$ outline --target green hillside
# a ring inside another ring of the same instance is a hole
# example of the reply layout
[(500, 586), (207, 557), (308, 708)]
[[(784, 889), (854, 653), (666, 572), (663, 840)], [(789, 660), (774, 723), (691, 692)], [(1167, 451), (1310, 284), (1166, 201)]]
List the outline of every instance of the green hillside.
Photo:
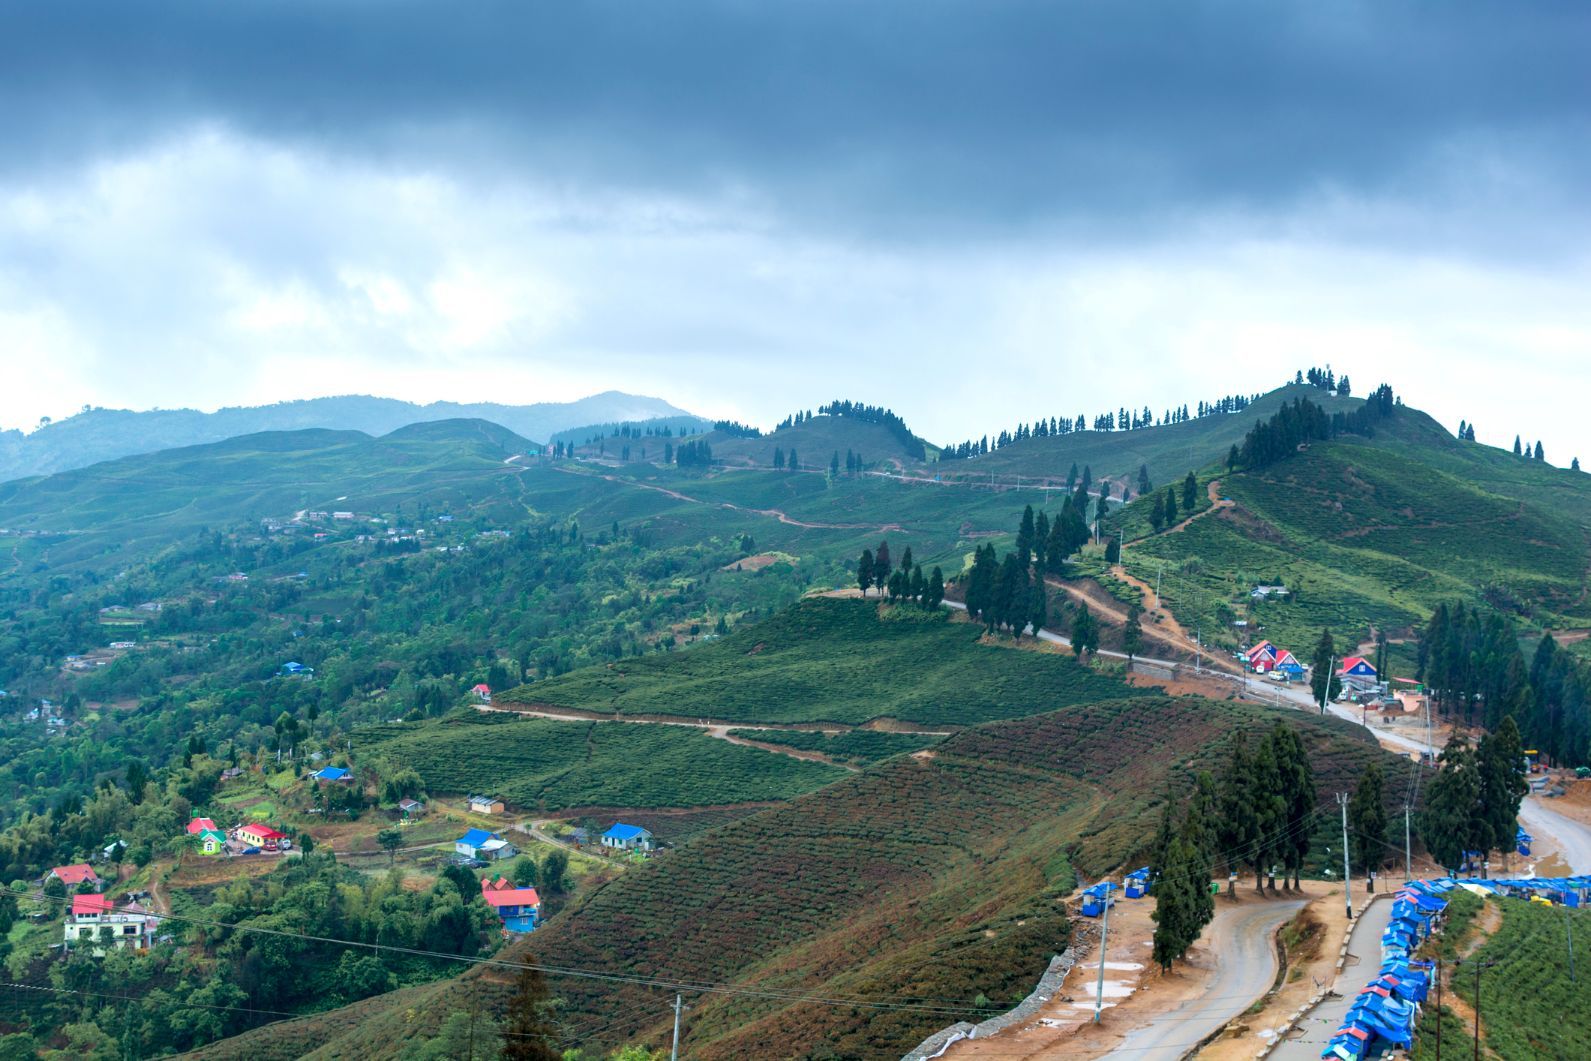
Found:
[[(1332, 720), (1237, 703), (1145, 697), (1092, 702), (961, 732), (921, 755), (896, 757), (815, 793), (700, 834), (669, 854), (614, 880), (506, 952), (565, 967), (735, 985), (773, 996), (695, 994), (682, 1049), (702, 1061), (758, 1055), (768, 1042), (780, 1042), (780, 1056), (895, 1057), (926, 1034), (957, 1019), (982, 1017), (978, 996), (1000, 1011), (1022, 996), (1070, 935), (1061, 900), (1078, 878), (1141, 859), (1168, 778), (1216, 765), (1234, 728), (1253, 730), (1279, 718), (1301, 729), (1322, 796), (1348, 785), (1380, 751), (1354, 727)], [(508, 989), (501, 973), (477, 970), (450, 981), (390, 996), (381, 1008), (369, 1004), (260, 1029), (202, 1051), (208, 1058), (381, 1057), (430, 1035), (452, 1012), (502, 1008)], [(550, 983), (578, 1043), (589, 1048), (666, 1039), (669, 1017), (653, 988), (553, 975)], [(913, 1003), (886, 1009), (824, 1005), (780, 998), (789, 994)], [(995, 654), (1013, 667), (1024, 653)]]
[[(1221, 474), (1221, 492), (1235, 503), (1181, 530), (1147, 537), (1127, 549), (1127, 567), (1150, 580), (1164, 567), (1164, 598), (1185, 627), (1199, 621), (1206, 630), (1226, 629), (1239, 617), (1261, 623), (1265, 636), (1299, 650), (1310, 648), (1324, 625), (1352, 646), (1369, 637), (1371, 629), (1405, 633), (1445, 599), (1481, 600), (1543, 627), (1591, 625), (1591, 477), (1454, 438), (1418, 410), (1402, 408), (1371, 438), (1346, 436), (1315, 444), (1262, 470)], [(1250, 604), (1249, 590), (1259, 583), (1284, 583), (1294, 592), (1290, 601)], [(1126, 510), (1141, 533), (1144, 502), (1136, 502)]]
[(835, 453), (839, 456), (842, 469), (848, 451), (854, 453), (869, 467), (913, 467), (922, 465), (922, 457), (900, 437), (883, 425), (843, 416), (817, 415), (811, 419), (753, 438), (742, 438), (714, 432), (707, 435), (715, 459), (727, 464), (767, 468), (773, 465), (776, 448), (788, 457), (794, 449), (803, 468), (827, 470)]
[(1044, 478), (1064, 482), (1072, 464), (1091, 468), (1095, 481), (1105, 478), (1127, 481), (1136, 496), (1139, 467), (1147, 465), (1152, 485), (1160, 487), (1179, 481), (1188, 472), (1224, 459), (1232, 444), (1239, 443), (1254, 422), (1270, 417), (1284, 404), (1303, 396), (1332, 410), (1357, 408), (1362, 399), (1335, 397), (1312, 385), (1290, 384), (1262, 395), (1240, 412), (1197, 417), (1181, 423), (1126, 431), (1086, 431), (1040, 438), (1027, 438), (971, 460), (945, 461), (936, 470), (946, 477), (975, 477), (993, 474), (1004, 477)]
[(468, 712), (431, 722), (363, 728), (355, 733), (354, 747), (361, 757), (373, 757), (417, 770), (430, 793), (459, 795), (490, 790), (516, 808), (555, 811), (576, 807), (686, 807), (783, 799), (820, 787), (846, 775), (841, 768), (738, 745), (684, 727), (597, 722), (582, 724)]
[(16, 532), (49, 535), (48, 561), (57, 570), (113, 551), (127, 557), (204, 528), (270, 517), (284, 520), (303, 510), (344, 510), (361, 516), (407, 508), (411, 512), (492, 505), (516, 509), (518, 467), (504, 462), (533, 448), (532, 444), (499, 426), (475, 419), (415, 424), (375, 439), (357, 432), (317, 430), (261, 433), (209, 444), (120, 459), (47, 477), (0, 483), (0, 525)]
[(688, 653), (629, 661), (609, 667), (583, 670), (517, 689), (502, 698), (505, 702), (535, 703), (611, 713), (698, 716), (752, 723), (834, 722), (853, 726), (888, 718), (925, 727), (960, 726), (1030, 714), (1118, 694), (1120, 686), (1056, 651), (1027, 651), (980, 643), (981, 627), (941, 612), (924, 613), (911, 606), (883, 610), (871, 601), (811, 598), (795, 608)]

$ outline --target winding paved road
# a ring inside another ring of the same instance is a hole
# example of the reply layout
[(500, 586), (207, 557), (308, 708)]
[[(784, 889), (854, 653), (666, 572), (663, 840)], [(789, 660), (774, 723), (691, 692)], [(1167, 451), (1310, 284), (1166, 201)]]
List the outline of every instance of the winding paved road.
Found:
[[(1238, 908), (1212, 922), (1207, 944), (1217, 958), (1217, 966), (1202, 995), (1165, 1012), (1130, 1033), (1115, 1050), (1103, 1056), (1130, 1061), (1178, 1061), (1204, 1038), (1244, 1011), (1271, 988), (1278, 969), (1272, 934), (1306, 904), (1303, 900), (1286, 900)], [(1218, 911), (1225, 901), (1218, 900)]]
[(1393, 902), (1386, 897), (1372, 903), (1354, 925), (1349, 944), (1349, 957), (1334, 987), (1339, 997), (1329, 998), (1303, 1019), (1291, 1037), (1282, 1041), (1269, 1057), (1278, 1061), (1317, 1061), (1324, 1046), (1341, 1025), (1358, 993), (1377, 974), (1381, 959), (1381, 937), (1390, 921)]
[(1547, 802), (1533, 795), (1522, 801), (1518, 818), (1527, 831), (1537, 836), (1547, 835), (1557, 841), (1562, 857), (1574, 875), (1591, 873), (1591, 828), (1553, 810)]

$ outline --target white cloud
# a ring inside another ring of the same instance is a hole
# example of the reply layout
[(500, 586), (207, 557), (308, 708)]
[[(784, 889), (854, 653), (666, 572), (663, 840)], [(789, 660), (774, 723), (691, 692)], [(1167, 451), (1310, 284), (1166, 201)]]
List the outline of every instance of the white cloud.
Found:
[[(1337, 188), (1281, 216), (1191, 212), (1179, 230), (1098, 244), (1044, 233), (955, 244), (848, 243), (791, 230), (772, 206), (743, 188), (722, 201), (689, 201), (460, 176), (384, 169), (203, 129), (50, 186), (0, 185), (0, 425), (23, 425), (91, 403), (129, 407), (244, 404), (361, 391), (414, 399), (549, 401), (611, 388), (657, 394), (699, 411), (767, 422), (838, 395), (891, 404), (917, 428), (942, 442), (1046, 415), (1179, 403), (1275, 386), (1301, 365), (1330, 362), (1364, 389), (1384, 380), (1450, 424), (1472, 417), (1494, 442), (1539, 433), (1554, 460), (1581, 451), (1575, 402), (1591, 358), (1591, 261), (1487, 252), (1462, 235), (1464, 198), (1422, 208), (1401, 200), (1358, 201)], [(1521, 247), (1548, 234), (1521, 226)]]

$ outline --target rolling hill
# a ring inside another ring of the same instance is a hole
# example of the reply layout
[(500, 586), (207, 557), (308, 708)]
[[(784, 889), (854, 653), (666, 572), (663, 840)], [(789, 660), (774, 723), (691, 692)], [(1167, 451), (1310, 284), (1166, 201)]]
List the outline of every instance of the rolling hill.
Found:
[(360, 432), (317, 429), (247, 435), (219, 442), (124, 458), (50, 476), (0, 483), (0, 525), (13, 533), (51, 536), (50, 565), (57, 570), (110, 551), (129, 557), (206, 527), (269, 518), (286, 519), (303, 510), (343, 510), (365, 515), (408, 508), (412, 512), (498, 503), (516, 510), (518, 468), (507, 460), (532, 448), (532, 444), (503, 427), (478, 419), (412, 424), (375, 439)]
[(1090, 467), (1096, 481), (1106, 477), (1129, 483), (1134, 494), (1138, 493), (1137, 477), (1140, 466), (1147, 466), (1152, 485), (1161, 487), (1181, 479), (1186, 473), (1224, 459), (1231, 445), (1239, 443), (1254, 423), (1272, 416), (1282, 405), (1303, 396), (1333, 411), (1358, 407), (1361, 398), (1337, 398), (1310, 384), (1290, 384), (1261, 395), (1240, 412), (1211, 414), (1177, 423), (1128, 431), (1086, 431), (1046, 437), (1030, 437), (969, 460), (945, 461), (936, 469), (946, 477), (998, 476), (1064, 481), (1072, 464)]
[(64, 471), (122, 457), (172, 448), (190, 447), (263, 432), (314, 429), (354, 431), (381, 436), (414, 422), (476, 418), (496, 423), (525, 438), (544, 442), (557, 433), (589, 425), (690, 415), (662, 400), (611, 391), (574, 401), (521, 405), (439, 402), (424, 405), (362, 395), (311, 399), (254, 407), (228, 407), (209, 414), (189, 409), (144, 411), (89, 409), (25, 435), (18, 431), (0, 432), (0, 481)]
[[(1246, 618), (1262, 625), (1265, 636), (1299, 650), (1311, 648), (1322, 626), (1332, 629), (1341, 644), (1357, 645), (1375, 630), (1406, 634), (1444, 600), (1483, 601), (1542, 629), (1591, 627), (1591, 477), (1456, 438), (1415, 408), (1402, 407), (1369, 438), (1348, 436), (1311, 444), (1267, 467), (1220, 475), (1220, 491), (1232, 503), (1176, 532), (1152, 535), (1128, 546), (1128, 571), (1152, 579), (1164, 568), (1164, 597), (1183, 625), (1230, 631), (1233, 620)], [(1260, 583), (1283, 583), (1293, 591), (1291, 600), (1252, 604), (1248, 591)], [(1146, 502), (1136, 501), (1125, 510), (1141, 533)]]

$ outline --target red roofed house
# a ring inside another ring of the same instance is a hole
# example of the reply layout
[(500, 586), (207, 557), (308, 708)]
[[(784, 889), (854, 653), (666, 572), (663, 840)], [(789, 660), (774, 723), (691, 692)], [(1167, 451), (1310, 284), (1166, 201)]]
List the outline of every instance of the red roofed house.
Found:
[(186, 826), (186, 832), (191, 836), (196, 836), (207, 830), (214, 831), (221, 831), (211, 818), (195, 816)]
[(505, 932), (522, 933), (533, 931), (539, 919), (540, 899), (535, 888), (518, 888), (503, 877), (483, 879), (481, 883), (483, 897), (487, 903), (495, 909), (503, 920)]
[(64, 941), (69, 944), (81, 939), (91, 941), (95, 955), (103, 955), (109, 947), (147, 949), (152, 946), (157, 917), (135, 902), (116, 907), (106, 895), (74, 895), (71, 910), (64, 927)]
[(1246, 653), (1246, 659), (1250, 668), (1259, 673), (1265, 673), (1274, 665), (1278, 655), (1278, 649), (1267, 640), (1256, 645)]
[(102, 882), (89, 864), (83, 863), (64, 866), (55, 867), (46, 875), (46, 880), (53, 878), (59, 880), (70, 889), (82, 884), (90, 884), (97, 892), (102, 886)]
[(237, 838), (244, 843), (267, 850), (278, 850), (282, 841), (286, 840), (286, 834), (262, 824), (251, 824), (240, 827), (237, 831)]
[(491, 703), (491, 691), (488, 685), (484, 683), (479, 683), (472, 687), (471, 692), (483, 703)]

